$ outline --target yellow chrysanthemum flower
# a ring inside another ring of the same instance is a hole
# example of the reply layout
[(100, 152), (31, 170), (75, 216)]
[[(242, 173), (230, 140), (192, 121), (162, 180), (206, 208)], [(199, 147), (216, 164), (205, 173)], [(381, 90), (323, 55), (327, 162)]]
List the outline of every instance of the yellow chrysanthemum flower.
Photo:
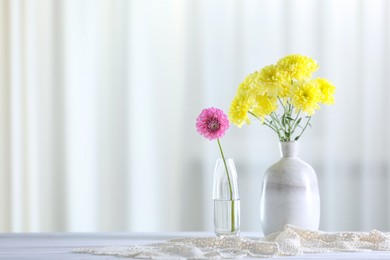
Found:
[[(335, 86), (327, 80), (322, 78), (312, 80), (312, 75), (319, 67), (316, 61), (308, 57), (297, 54), (293, 54), (284, 57), (278, 60), (276, 64), (269, 65), (264, 67), (260, 70), (249, 74), (239, 86), (236, 95), (231, 104), (229, 112), (229, 120), (240, 128), (245, 123), (250, 124), (248, 114), (255, 116), (261, 123), (266, 125), (272, 129), (278, 136), (281, 141), (299, 140), (310, 121), (311, 116), (320, 108), (320, 103), (325, 104), (333, 104), (334, 100)], [(278, 109), (279, 102), (283, 112), (280, 114), (272, 113)], [(303, 129), (296, 134), (297, 125)], [(304, 128), (300, 124), (307, 119)], [(293, 117), (293, 110), (297, 113)], [(305, 117), (305, 114), (310, 116)]]
[(321, 92), (321, 97), (320, 101), (321, 103), (331, 105), (329, 104), (334, 104), (334, 99), (335, 87), (331, 82), (326, 79), (322, 78), (317, 78), (315, 81), (317, 84)]
[(316, 61), (311, 58), (302, 55), (296, 54), (292, 54), (294, 55), (289, 55), (282, 58), (277, 62), (277, 66), (280, 71), (286, 73), (285, 77), (287, 78), (290, 83), (293, 80), (301, 80), (310, 78), (312, 74), (318, 69), (318, 65)]
[(236, 95), (232, 102), (229, 110), (229, 114), (228, 116), (230, 121), (239, 127), (240, 127), (245, 123), (249, 124), (250, 122), (249, 118), (248, 117), (248, 112), (251, 108), (253, 104), (253, 98), (249, 97), (245, 95)]
[(281, 98), (289, 98), (291, 95), (292, 87), (294, 87), (290, 84), (283, 84), (282, 86), (282, 90), (279, 94), (278, 96)]
[(316, 109), (320, 109), (320, 107), (318, 103), (321, 99), (321, 92), (317, 84), (313, 79), (312, 81), (302, 82), (299, 83), (292, 91), (292, 95), (291, 99), (292, 103), (295, 107), (297, 110), (301, 110), (310, 116), (313, 115)]
[(266, 95), (262, 95), (261, 97), (260, 95), (256, 97), (252, 111), (255, 115), (259, 117), (263, 120), (268, 115), (277, 110), (278, 106), (277, 105), (277, 98), (275, 97), (270, 97)]
[(283, 84), (286, 80), (286, 79), (283, 73), (281, 73), (275, 65), (269, 65), (267, 66), (266, 66), (262, 69), (261, 70), (258, 75), (259, 84), (259, 94), (262, 95), (267, 95), (273, 97), (281, 96), (284, 92), (285, 88)]
[(259, 83), (258, 82), (258, 72), (256, 71), (246, 76), (244, 80), (239, 86), (236, 95), (241, 95), (250, 96), (251, 94), (255, 94), (257, 91)]

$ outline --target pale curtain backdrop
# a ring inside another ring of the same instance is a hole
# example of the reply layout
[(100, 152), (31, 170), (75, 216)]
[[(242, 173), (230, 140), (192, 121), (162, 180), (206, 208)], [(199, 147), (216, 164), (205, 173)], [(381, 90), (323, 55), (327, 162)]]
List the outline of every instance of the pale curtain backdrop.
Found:
[[(215, 161), (219, 155), (217, 144), (200, 137), (195, 130), (195, 119), (204, 107), (216, 106), (227, 111), (238, 85), (246, 75), (290, 53), (299, 53), (313, 57), (321, 64), (317, 76), (330, 78), (337, 87), (336, 104), (316, 112), (312, 125), (301, 140), (301, 158), (311, 164), (317, 172), (321, 194), (321, 230), (390, 230), (390, 202), (389, 119), (390, 2), (383, 0), (357, 1), (322, 0), (291, 1), (175, 0), (156, 1), (148, 0), (113, 1), (71, 0), (0, 0), (0, 232), (95, 231), (152, 231), (213, 230), (212, 178)], [(242, 231), (260, 231), (259, 204), (261, 181), (266, 168), (279, 159), (278, 140), (270, 130), (255, 121), (240, 129), (232, 125), (222, 141), (225, 153), (235, 160), (239, 178), (242, 212)]]

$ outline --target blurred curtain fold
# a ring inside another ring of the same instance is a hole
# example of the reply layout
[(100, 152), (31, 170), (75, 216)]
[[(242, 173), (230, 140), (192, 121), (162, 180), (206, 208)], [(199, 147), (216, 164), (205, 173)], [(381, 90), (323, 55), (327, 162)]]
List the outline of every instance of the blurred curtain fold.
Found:
[[(195, 120), (202, 108), (211, 106), (220, 107), (227, 112), (238, 85), (246, 75), (290, 53), (300, 53), (315, 58), (320, 64), (319, 76), (331, 79), (337, 87), (336, 105), (318, 111), (309, 130), (301, 140), (301, 157), (313, 166), (318, 175), (322, 201), (321, 228), (325, 230), (390, 230), (389, 158), (390, 102), (389, 82), (390, 68), (390, 3), (385, 0), (339, 0), (245, 1), (169, 0), (165, 1), (139, 0), (94, 1), (50, 0), (0, 0), (0, 232), (97, 231), (153, 231), (212, 230), (213, 217), (211, 196), (213, 167), (219, 154), (216, 144), (203, 139), (195, 131)], [(251, 125), (239, 129), (233, 125), (221, 141), (226, 154), (235, 160), (239, 178), (242, 212), (242, 230), (247, 231), (261, 231), (259, 220), (259, 200), (262, 176), (268, 166), (279, 159), (278, 140), (270, 130), (253, 121)]]

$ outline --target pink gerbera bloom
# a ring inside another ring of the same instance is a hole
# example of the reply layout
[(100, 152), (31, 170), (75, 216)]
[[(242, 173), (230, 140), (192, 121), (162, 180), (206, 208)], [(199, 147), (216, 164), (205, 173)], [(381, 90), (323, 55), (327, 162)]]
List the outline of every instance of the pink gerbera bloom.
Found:
[(210, 140), (218, 139), (222, 137), (225, 133), (225, 132), (229, 127), (229, 121), (227, 117), (222, 110), (212, 107), (211, 108), (203, 109), (201, 113), (197, 118), (196, 127), (198, 132), (205, 137)]

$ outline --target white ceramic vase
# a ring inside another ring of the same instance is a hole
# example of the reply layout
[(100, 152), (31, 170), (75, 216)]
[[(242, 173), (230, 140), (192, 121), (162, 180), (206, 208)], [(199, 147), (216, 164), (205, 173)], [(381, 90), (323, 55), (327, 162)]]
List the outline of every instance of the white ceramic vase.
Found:
[(260, 214), (263, 231), (265, 235), (283, 230), (285, 224), (290, 224), (307, 229), (314, 230), (318, 230), (320, 218), (320, 200), (318, 184), (316, 174), (312, 167), (298, 157), (299, 149), (299, 142), (280, 142), (281, 159), (267, 169), (263, 179), (260, 206)]

